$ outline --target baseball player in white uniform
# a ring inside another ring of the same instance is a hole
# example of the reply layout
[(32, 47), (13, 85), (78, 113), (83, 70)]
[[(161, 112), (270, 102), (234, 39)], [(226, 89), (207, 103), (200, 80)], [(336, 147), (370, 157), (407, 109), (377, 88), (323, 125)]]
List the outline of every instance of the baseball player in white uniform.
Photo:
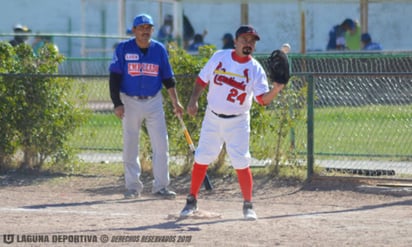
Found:
[(252, 104), (252, 99), (262, 105), (268, 105), (285, 85), (274, 82), (273, 87), (269, 89), (266, 73), (258, 61), (252, 57), (257, 41), (261, 39), (253, 26), (243, 24), (236, 32), (235, 49), (217, 51), (202, 69), (197, 78), (187, 109), (188, 114), (195, 115), (198, 110), (198, 100), (204, 90), (208, 85), (207, 108), (201, 129), (199, 142), (195, 154), (195, 161), (193, 166), (190, 193), (186, 200), (186, 204), (180, 214), (184, 217), (192, 215), (197, 209), (197, 203), (198, 193), (204, 179), (209, 164), (215, 160), (219, 154), (224, 143), (232, 165), (236, 171), (241, 191), (244, 199), (243, 209), (244, 219), (256, 221), (257, 217), (252, 205), (253, 177), (249, 166), (251, 156), (249, 150), (250, 124), (250, 116), (249, 112)]

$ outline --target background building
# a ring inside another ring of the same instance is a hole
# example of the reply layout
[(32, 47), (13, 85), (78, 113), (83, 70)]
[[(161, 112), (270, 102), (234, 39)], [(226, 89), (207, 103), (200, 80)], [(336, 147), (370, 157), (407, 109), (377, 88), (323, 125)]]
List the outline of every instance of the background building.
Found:
[[(27, 25), (34, 33), (55, 33), (54, 40), (63, 54), (72, 57), (105, 57), (110, 56), (113, 45), (119, 40), (118, 36), (123, 34), (126, 38), (126, 31), (136, 14), (144, 12), (153, 16), (156, 23), (156, 33), (164, 18), (167, 14), (187, 15), (196, 33), (202, 33), (207, 29), (207, 34), (204, 38), (205, 42), (221, 47), (222, 43), (221, 39), (224, 33), (230, 32), (234, 33), (236, 29), (244, 20), (242, 5), (245, 1), (236, 0), (216, 1), (212, 0), (198, 1), (182, 0), (178, 1), (168, 0), (159, 1), (139, 0), (61, 0), (57, 1), (49, 0), (18, 0), (14, 1), (3, 1), (0, 11), (0, 40), (11, 40), (12, 27), (17, 23)], [(257, 45), (257, 52), (267, 53), (287, 42), (291, 44), (293, 52), (301, 52), (301, 47), (305, 47), (305, 52), (325, 50), (328, 38), (328, 33), (332, 26), (342, 22), (346, 18), (360, 20), (361, 13), (360, 2), (366, 0), (344, 0), (340, 1), (314, 0), (293, 0), (289, 1), (275, 0), (249, 0), (247, 7), (247, 18), (250, 24), (254, 25), (262, 37), (261, 41)], [(409, 15), (412, 11), (412, 1), (385, 0), (369, 0), (367, 28), (373, 39), (381, 43), (385, 50), (411, 50), (412, 27), (406, 24), (409, 20)], [(304, 40), (302, 34), (302, 14), (304, 14)], [(73, 37), (66, 34), (81, 34), (83, 37)], [(180, 24), (179, 19), (175, 17), (177, 28)], [(110, 38), (101, 38), (100, 35), (110, 35)]]

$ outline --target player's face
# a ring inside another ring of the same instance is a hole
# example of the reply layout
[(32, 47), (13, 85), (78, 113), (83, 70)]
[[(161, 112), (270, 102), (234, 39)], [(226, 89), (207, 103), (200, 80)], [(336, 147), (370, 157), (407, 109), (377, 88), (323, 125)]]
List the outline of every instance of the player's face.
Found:
[(235, 41), (235, 43), (236, 53), (241, 56), (245, 56), (250, 55), (254, 52), (256, 44), (256, 38), (254, 35), (250, 34), (246, 34), (239, 36)]
[(140, 25), (136, 27), (133, 28), (134, 33), (138, 43), (149, 43), (150, 40), (152, 36), (154, 30), (153, 26), (152, 26), (148, 24), (143, 24), (145, 25)]

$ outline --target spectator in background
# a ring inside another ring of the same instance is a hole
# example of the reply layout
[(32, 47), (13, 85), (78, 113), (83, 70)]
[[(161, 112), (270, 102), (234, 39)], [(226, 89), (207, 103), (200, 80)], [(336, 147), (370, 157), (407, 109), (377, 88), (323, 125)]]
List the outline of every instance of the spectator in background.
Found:
[(45, 35), (47, 36), (37, 35), (36, 35), (32, 44), (33, 51), (36, 56), (38, 56), (41, 48), (48, 44), (52, 44), (58, 53), (59, 50), (57, 46), (58, 45), (53, 44), (53, 37), (51, 36)]
[[(134, 35), (133, 30), (132, 32), (132, 28), (127, 28), (126, 31), (126, 36), (128, 36), (133, 37)], [(114, 49), (116, 49), (117, 45), (122, 41), (117, 41), (119, 42), (114, 43), (112, 47)]]
[[(15, 35), (13, 40), (10, 40), (9, 42), (12, 46), (16, 46), (20, 44), (24, 43), (28, 40), (28, 36), (25, 36)], [(27, 26), (23, 26), (23, 25), (18, 24), (14, 26), (13, 30), (15, 34), (18, 34), (31, 33), (31, 31)]]
[(288, 54), (291, 50), (291, 47), (289, 43), (284, 43), (283, 45), (282, 43), (281, 49), (284, 53)]
[(195, 34), (195, 31), (189, 19), (186, 15), (183, 14), (183, 47), (186, 51), (188, 49), (190, 42), (193, 38)]
[(347, 26), (345, 26), (345, 31), (346, 29), (345, 35), (346, 49), (349, 50), (361, 50), (361, 44), (360, 40), (361, 36), (361, 28), (359, 22), (355, 21), (351, 19), (347, 19), (342, 23)]
[(360, 50), (360, 28), (358, 23), (349, 18), (344, 20), (341, 24), (334, 26), (329, 32), (329, 40), (327, 46), (327, 50)]
[(371, 37), (369, 33), (364, 33), (361, 35), (362, 49), (363, 50), (382, 50), (382, 48), (380, 44), (376, 42), (373, 42)]
[(344, 36), (345, 30), (341, 23), (338, 25), (332, 26), (332, 28), (329, 32), (329, 40), (326, 49), (329, 50), (344, 50), (345, 48), (345, 40)]
[(195, 34), (193, 41), (189, 46), (188, 49), (188, 51), (193, 52), (198, 52), (199, 47), (206, 45), (210, 45), (209, 44), (204, 42), (204, 37), (207, 33), (206, 29), (203, 34)]
[(127, 28), (126, 33), (127, 36), (134, 36), (132, 29), (133, 28)]
[(173, 40), (173, 35), (172, 37), (173, 31), (173, 16), (169, 14), (165, 16), (164, 21), (158, 32), (157, 36), (157, 40), (165, 44)]
[[(173, 16), (169, 14), (167, 15), (166, 15), (164, 19), (164, 23), (162, 25), (159, 29), (156, 39), (160, 42), (164, 43), (165, 44), (174, 40), (173, 35)], [(189, 46), (191, 41), (193, 40), (195, 33), (195, 31), (188, 17), (187, 17), (184, 13), (182, 17), (183, 19), (183, 48), (187, 50)]]
[(225, 33), (222, 39), (223, 45), (222, 49), (232, 49), (236, 48), (234, 46), (234, 41), (233, 37), (231, 33)]

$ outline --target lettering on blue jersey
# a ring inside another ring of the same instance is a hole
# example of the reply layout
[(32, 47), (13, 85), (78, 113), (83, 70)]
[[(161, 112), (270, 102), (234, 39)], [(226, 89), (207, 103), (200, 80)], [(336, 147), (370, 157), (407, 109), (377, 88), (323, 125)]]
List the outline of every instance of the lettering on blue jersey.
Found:
[(132, 76), (139, 76), (143, 75), (156, 77), (158, 75), (159, 69), (159, 65), (155, 64), (145, 63), (128, 63), (128, 74)]
[(132, 61), (130, 60), (137, 61), (139, 60), (139, 55), (137, 54), (132, 54), (129, 53), (125, 54), (125, 60), (127, 61)]

